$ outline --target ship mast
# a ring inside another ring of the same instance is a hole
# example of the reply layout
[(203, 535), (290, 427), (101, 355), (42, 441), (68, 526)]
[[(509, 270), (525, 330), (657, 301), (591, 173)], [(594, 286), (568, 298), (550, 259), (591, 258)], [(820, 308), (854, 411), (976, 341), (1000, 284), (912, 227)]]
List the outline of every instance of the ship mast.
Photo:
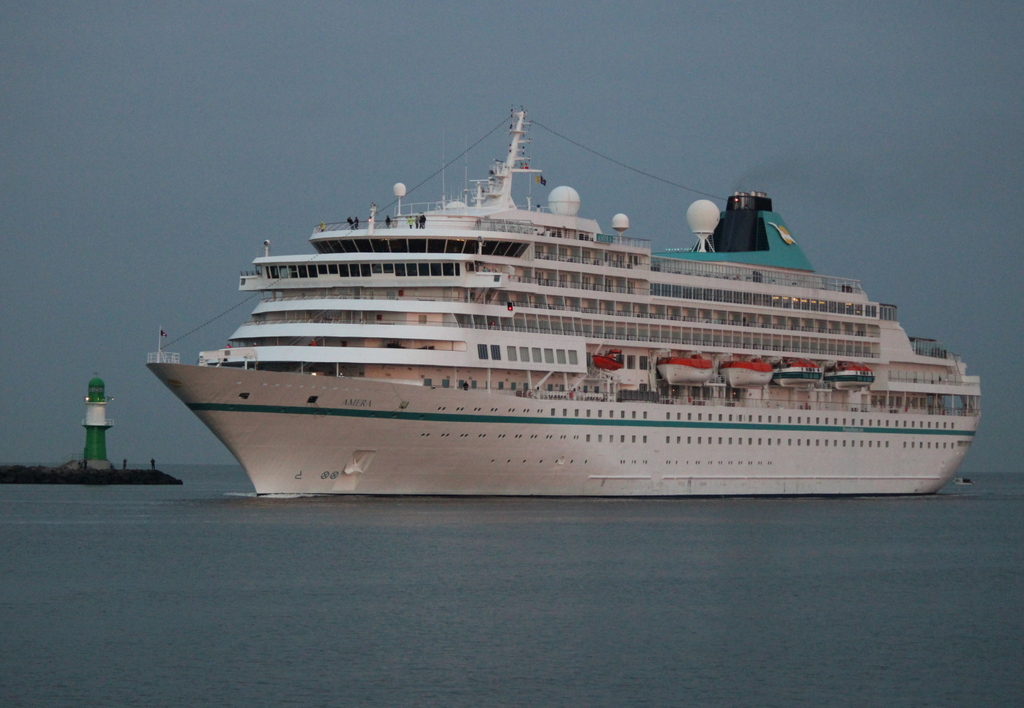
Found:
[(516, 209), (512, 196), (512, 178), (514, 173), (541, 173), (536, 169), (530, 169), (528, 165), (529, 157), (519, 155), (521, 145), (530, 142), (526, 137), (526, 111), (521, 109), (512, 113), (513, 122), (510, 126), (511, 143), (505, 161), (497, 164), (491, 169), (491, 179), (488, 179), (486, 190), (477, 190), (477, 205), (499, 209)]

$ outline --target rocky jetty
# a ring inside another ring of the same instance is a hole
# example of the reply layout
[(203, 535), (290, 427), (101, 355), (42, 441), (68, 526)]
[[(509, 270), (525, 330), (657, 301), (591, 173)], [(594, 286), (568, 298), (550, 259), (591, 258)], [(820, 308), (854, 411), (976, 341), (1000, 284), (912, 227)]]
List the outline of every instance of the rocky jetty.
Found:
[(0, 467), (0, 484), (75, 484), (98, 485), (182, 485), (182, 481), (158, 470), (142, 469), (83, 469), (78, 466), (69, 466), (55, 467), (10, 465)]

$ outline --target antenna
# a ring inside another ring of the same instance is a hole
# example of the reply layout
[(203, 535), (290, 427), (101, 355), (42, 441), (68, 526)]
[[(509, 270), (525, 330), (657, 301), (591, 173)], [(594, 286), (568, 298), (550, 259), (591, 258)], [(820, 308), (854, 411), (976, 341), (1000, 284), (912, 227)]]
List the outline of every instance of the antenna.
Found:
[(396, 217), (401, 215), (401, 199), (407, 194), (406, 185), (403, 183), (399, 182), (393, 185), (393, 195), (397, 198)]
[(720, 219), (720, 212), (718, 206), (709, 200), (697, 200), (691, 204), (687, 211), (687, 221), (691, 229), (698, 238), (698, 243), (693, 247), (693, 252), (714, 252), (714, 244), (711, 238)]
[(618, 234), (620, 238), (620, 242), (623, 234), (630, 226), (628, 216), (622, 213), (614, 214), (612, 221), (612, 227)]

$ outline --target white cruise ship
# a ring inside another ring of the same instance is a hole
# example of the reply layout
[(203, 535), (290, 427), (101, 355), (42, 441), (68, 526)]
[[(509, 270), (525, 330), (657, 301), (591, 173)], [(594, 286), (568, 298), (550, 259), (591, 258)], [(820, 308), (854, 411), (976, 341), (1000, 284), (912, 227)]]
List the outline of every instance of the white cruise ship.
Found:
[(513, 178), (543, 182), (525, 155), (526, 113), (513, 112), (509, 153), (464, 198), (431, 205), (402, 204), (405, 188), (397, 183), (398, 208), (363, 219), (315, 226), (311, 254), (259, 257), (240, 280), (240, 290), (261, 293), (260, 302), (224, 348), (201, 352), (197, 365), (181, 365), (176, 354), (150, 354), (150, 370), (204, 422), (242, 464), (259, 494), (543, 495), (598, 496), (911, 494), (935, 492), (953, 478), (974, 436), (980, 416), (980, 382), (956, 356), (933, 340), (908, 337), (897, 320), (896, 306), (870, 301), (857, 280), (817, 275), (765, 193), (735, 193), (722, 208), (707, 200), (696, 201), (686, 214), (696, 237), (693, 249), (652, 253), (648, 240), (626, 236), (627, 216), (614, 215), (609, 233), (579, 213), (580, 197), (571, 187), (554, 187), (544, 208), (514, 203)]

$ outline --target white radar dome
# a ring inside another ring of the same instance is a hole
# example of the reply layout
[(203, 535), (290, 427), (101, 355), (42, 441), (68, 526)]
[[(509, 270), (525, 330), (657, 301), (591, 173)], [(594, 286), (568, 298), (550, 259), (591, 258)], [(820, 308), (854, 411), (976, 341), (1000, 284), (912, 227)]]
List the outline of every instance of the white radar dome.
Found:
[(553, 214), (569, 216), (575, 216), (578, 212), (581, 202), (579, 195), (575, 189), (567, 186), (559, 186), (552, 190), (548, 197), (548, 204), (550, 212)]
[(697, 200), (691, 204), (687, 211), (687, 221), (692, 231), (696, 234), (709, 234), (713, 233), (720, 220), (720, 209), (715, 203), (709, 200)]
[(453, 200), (446, 203), (444, 208), (447, 210), (463, 209), (467, 206), (465, 202), (458, 200)]
[(400, 182), (393, 185), (393, 192), (394, 196), (400, 198), (406, 196), (406, 185)]
[(629, 228), (629, 221), (628, 216), (622, 213), (619, 213), (612, 217), (612, 226), (613, 230), (617, 231), (620, 235)]

